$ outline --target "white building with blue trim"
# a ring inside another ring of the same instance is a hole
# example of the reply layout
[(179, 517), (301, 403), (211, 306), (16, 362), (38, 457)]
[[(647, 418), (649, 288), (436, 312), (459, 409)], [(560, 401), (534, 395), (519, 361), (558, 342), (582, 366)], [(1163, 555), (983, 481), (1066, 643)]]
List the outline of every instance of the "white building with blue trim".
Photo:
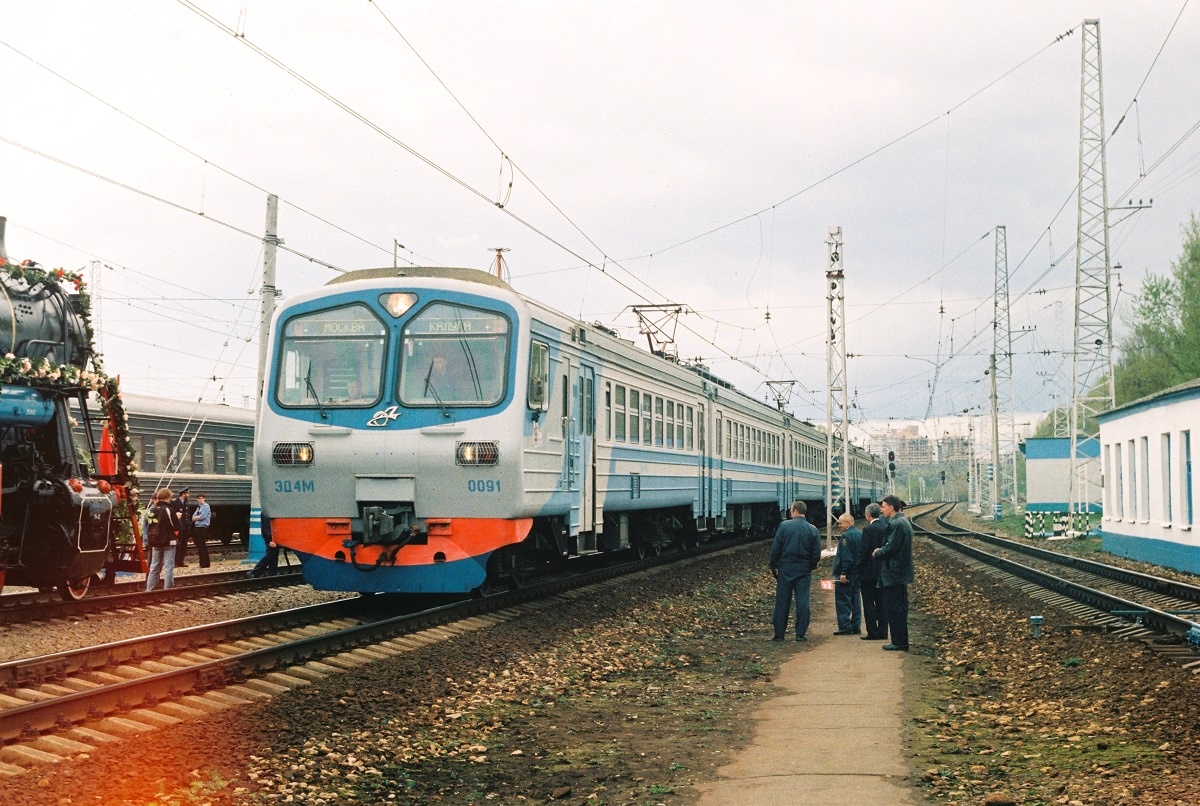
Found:
[(1196, 529), (1197, 480), (1193, 472), (1194, 453), (1193, 438), (1200, 438), (1200, 378), (1099, 415), (1104, 477), (1102, 534), (1104, 551), (1193, 573), (1200, 573), (1200, 537)]

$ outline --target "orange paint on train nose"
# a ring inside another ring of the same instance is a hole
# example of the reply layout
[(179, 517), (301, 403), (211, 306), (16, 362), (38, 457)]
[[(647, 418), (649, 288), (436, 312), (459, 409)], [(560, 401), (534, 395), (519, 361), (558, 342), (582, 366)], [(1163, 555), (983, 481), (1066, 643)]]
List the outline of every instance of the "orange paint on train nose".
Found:
[[(395, 565), (424, 565), (466, 559), (491, 552), (501, 547), (521, 542), (528, 535), (532, 525), (532, 519), (475, 519), (471, 518), (431, 519), (426, 520), (428, 534), (427, 543), (407, 545), (400, 549), (395, 558)], [(271, 534), (276, 543), (297, 551), (333, 560), (339, 551), (345, 556), (348, 550), (343, 543), (351, 537), (350, 519), (342, 518), (271, 519)], [(361, 565), (372, 565), (383, 552), (392, 552), (393, 546), (354, 545), (355, 561)]]

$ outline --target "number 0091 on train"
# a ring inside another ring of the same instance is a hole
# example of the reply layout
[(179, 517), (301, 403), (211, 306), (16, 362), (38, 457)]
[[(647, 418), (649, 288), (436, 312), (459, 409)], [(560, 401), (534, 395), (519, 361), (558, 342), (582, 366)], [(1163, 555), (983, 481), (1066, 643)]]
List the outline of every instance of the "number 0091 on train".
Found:
[[(265, 395), (256, 429), (256, 452), (265, 534), (300, 555), (307, 581), (317, 588), (369, 592), (459, 593), (519, 582), (542, 565), (573, 556), (625, 550), (656, 552), (717, 532), (771, 529), (795, 497), (810, 501), (824, 518), (826, 433), (741, 393), (698, 366), (687, 366), (640, 349), (598, 325), (586, 325), (521, 295), (495, 276), (473, 269), (406, 268), (353, 271), (318, 289), (293, 297), (277, 311), (272, 330)], [(883, 467), (876, 458), (855, 447), (851, 453), (848, 500), (855, 509), (882, 494)]]

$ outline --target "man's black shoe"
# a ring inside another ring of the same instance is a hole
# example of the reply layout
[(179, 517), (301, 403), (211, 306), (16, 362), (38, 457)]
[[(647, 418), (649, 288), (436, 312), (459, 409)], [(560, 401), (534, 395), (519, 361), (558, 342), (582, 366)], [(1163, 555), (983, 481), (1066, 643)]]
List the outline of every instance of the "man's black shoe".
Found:
[(774, 641), (783, 641), (785, 637), (781, 636), (775, 636), (771, 639)]
[(799, 642), (807, 642), (808, 640), (807, 636), (797, 636), (796, 641)]
[(909, 648), (907, 645), (903, 646), (900, 646), (890, 643), (883, 646), (882, 649), (886, 651), (902, 651), (907, 652)]
[(856, 631), (852, 630), (838, 630), (833, 633), (835, 635), (849, 635), (856, 634)]

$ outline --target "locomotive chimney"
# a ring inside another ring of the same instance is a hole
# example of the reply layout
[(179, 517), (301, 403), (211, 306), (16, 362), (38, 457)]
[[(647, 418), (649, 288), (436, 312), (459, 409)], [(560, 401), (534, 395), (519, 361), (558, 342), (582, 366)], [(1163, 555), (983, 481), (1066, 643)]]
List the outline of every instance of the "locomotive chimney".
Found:
[(6, 217), (0, 215), (0, 263), (7, 263), (7, 255), (4, 238), (6, 222)]

